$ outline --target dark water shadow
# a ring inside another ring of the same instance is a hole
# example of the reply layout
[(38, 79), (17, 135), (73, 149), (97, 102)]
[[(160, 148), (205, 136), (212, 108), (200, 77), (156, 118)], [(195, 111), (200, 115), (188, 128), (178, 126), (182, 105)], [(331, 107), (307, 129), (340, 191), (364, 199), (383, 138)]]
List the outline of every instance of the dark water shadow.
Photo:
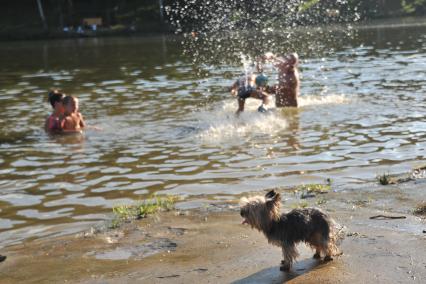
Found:
[(48, 137), (53, 141), (57, 143), (62, 145), (71, 144), (81, 144), (85, 141), (85, 137), (86, 137), (83, 132), (78, 132), (74, 133), (63, 133), (53, 134), (47, 133)]
[(232, 284), (244, 284), (267, 283), (284, 283), (319, 267), (323, 262), (313, 259), (305, 259), (307, 260), (302, 260), (295, 263), (292, 268), (289, 272), (281, 272), (278, 266), (267, 268), (246, 277), (242, 279), (232, 282)]
[(176, 136), (179, 138), (184, 138), (188, 136), (189, 135), (193, 135), (199, 133), (202, 129), (201, 127), (189, 126), (180, 126), (182, 127), (178, 127), (176, 131), (177, 131)]

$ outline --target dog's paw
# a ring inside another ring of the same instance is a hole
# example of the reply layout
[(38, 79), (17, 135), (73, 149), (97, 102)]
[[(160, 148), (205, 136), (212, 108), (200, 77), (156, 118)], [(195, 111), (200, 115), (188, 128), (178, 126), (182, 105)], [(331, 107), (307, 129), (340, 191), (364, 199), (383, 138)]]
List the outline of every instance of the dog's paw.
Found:
[(334, 260), (333, 259), (333, 257), (328, 255), (329, 256), (325, 256), (324, 261), (326, 262)]
[(290, 265), (285, 263), (283, 261), (281, 262), (280, 271), (288, 272), (290, 269)]
[(314, 259), (320, 259), (321, 257), (322, 256), (318, 253), (315, 253), (313, 256)]

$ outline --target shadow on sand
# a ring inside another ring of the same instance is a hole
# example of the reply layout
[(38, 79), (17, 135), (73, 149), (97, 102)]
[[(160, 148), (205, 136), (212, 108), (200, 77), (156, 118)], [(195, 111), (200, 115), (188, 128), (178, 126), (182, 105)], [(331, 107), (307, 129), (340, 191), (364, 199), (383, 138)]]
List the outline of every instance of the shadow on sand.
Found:
[(273, 267), (264, 269), (245, 278), (232, 282), (232, 284), (270, 283), (284, 283), (301, 275), (322, 266), (323, 262), (318, 260), (312, 259), (305, 259), (307, 260), (302, 260), (295, 263), (289, 273), (280, 271), (278, 266)]

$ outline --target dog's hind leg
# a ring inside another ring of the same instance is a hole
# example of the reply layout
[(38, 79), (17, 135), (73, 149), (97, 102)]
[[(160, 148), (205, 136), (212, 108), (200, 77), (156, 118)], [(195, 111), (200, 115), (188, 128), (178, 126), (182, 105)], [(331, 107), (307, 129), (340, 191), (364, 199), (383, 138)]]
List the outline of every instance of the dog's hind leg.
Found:
[(333, 260), (333, 256), (336, 255), (337, 250), (338, 250), (335, 244), (331, 241), (328, 241), (322, 248), (322, 252), (325, 254), (324, 261), (331, 261)]
[(315, 253), (313, 256), (314, 259), (320, 259), (321, 257), (321, 255), (322, 251), (325, 255), (325, 251), (323, 247), (324, 242), (320, 233), (315, 233), (311, 235), (311, 236), (306, 242), (311, 248), (315, 249)]
[(313, 256), (314, 259), (320, 259), (321, 257), (321, 248), (317, 247), (316, 248), (315, 247), (316, 251), (314, 255)]

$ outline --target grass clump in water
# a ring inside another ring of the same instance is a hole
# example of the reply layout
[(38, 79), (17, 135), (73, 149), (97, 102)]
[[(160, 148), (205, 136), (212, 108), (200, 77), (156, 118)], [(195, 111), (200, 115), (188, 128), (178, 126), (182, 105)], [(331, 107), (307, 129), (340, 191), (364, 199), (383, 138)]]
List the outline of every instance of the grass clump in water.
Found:
[(297, 187), (294, 191), (295, 195), (296, 194), (300, 193), (300, 199), (304, 199), (317, 196), (315, 195), (318, 194), (323, 194), (328, 193), (331, 189), (331, 185), (332, 184), (329, 183), (325, 184), (311, 184), (301, 185)]
[(119, 205), (112, 208), (114, 214), (114, 218), (110, 227), (114, 228), (118, 227), (122, 222), (128, 222), (132, 220), (145, 218), (149, 215), (154, 214), (160, 211), (169, 211), (174, 209), (174, 205), (179, 198), (175, 196), (169, 196), (165, 197), (156, 197), (145, 200), (136, 204), (128, 205)]
[(391, 183), (391, 178), (389, 174), (383, 173), (385, 174), (379, 175), (378, 174), (377, 179), (381, 185), (387, 185)]
[(426, 216), (426, 201), (423, 202), (416, 206), (416, 207), (413, 212), (415, 215)]
[(395, 183), (394, 179), (389, 175), (391, 174), (385, 173), (381, 174), (383, 175), (379, 175), (378, 174), (377, 179), (381, 185), (387, 185)]

